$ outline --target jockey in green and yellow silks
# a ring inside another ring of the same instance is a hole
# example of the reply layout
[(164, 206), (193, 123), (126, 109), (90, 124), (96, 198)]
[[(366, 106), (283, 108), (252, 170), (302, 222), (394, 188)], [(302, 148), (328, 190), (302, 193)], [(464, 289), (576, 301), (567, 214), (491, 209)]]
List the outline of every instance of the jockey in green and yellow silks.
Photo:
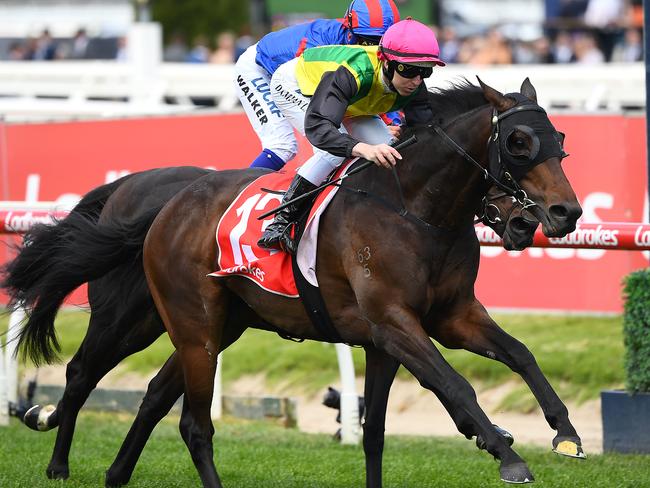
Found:
[(302, 56), (298, 58), (295, 73), (301, 93), (306, 96), (312, 97), (324, 74), (331, 71), (335, 71), (340, 66), (346, 68), (354, 78), (358, 87), (357, 94), (351, 99), (346, 111), (346, 117), (365, 115), (375, 115), (402, 109), (417, 93), (404, 96), (395, 91), (386, 91), (386, 87), (382, 80), (383, 76), (382, 64), (377, 55), (379, 46), (325, 46), (307, 50)]
[[(431, 75), (435, 66), (445, 66), (439, 58), (439, 47), (434, 34), (427, 26), (408, 18), (389, 27), (377, 46), (327, 46), (308, 49), (299, 57), (282, 65), (271, 78), (271, 90), (274, 101), (285, 117), (293, 126), (305, 135), (314, 148), (314, 154), (298, 171), (283, 199), (283, 204), (316, 187), (347, 158), (360, 157), (390, 168), (402, 156), (389, 144), (392, 135), (378, 114), (403, 108), (407, 121), (412, 124), (428, 122), (432, 117), (424, 79)], [(288, 206), (278, 212), (258, 243), (259, 247), (296, 252), (296, 246), (290, 236), (292, 224), (302, 208), (304, 198), (301, 203)]]

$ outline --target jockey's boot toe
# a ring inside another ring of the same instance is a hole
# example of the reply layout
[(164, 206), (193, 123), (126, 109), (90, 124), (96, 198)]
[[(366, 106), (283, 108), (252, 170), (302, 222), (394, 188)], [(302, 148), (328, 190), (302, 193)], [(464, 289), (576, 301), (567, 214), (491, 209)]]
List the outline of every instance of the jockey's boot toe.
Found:
[[(257, 244), (260, 248), (282, 250), (291, 254), (295, 254), (297, 249), (297, 245), (291, 235), (293, 224), (302, 210), (310, 203), (311, 199), (303, 199), (302, 201), (294, 202), (276, 213), (273, 222), (267, 226)], [(304, 178), (297, 174), (292, 181), (288, 189), (283, 198), (282, 203), (286, 203), (316, 188), (316, 186)]]
[(262, 248), (282, 250), (283, 248), (281, 241), (282, 237), (286, 233), (286, 229), (291, 226), (289, 222), (277, 222), (275, 221), (267, 227), (258, 242), (258, 246)]

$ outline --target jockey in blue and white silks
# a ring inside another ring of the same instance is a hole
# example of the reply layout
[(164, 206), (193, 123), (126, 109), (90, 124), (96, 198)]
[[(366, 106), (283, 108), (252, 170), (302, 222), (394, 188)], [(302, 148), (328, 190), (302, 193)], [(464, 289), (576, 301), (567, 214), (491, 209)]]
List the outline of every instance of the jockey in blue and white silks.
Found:
[(271, 76), (280, 65), (302, 54), (305, 49), (323, 45), (378, 44), (381, 37), (390, 26), (400, 20), (398, 10), (393, 0), (353, 0), (347, 10), (344, 19), (320, 19), (312, 22), (289, 27), (266, 35), (256, 44), (250, 47), (239, 58), (235, 67), (235, 85), (237, 93), (245, 112), (262, 144), (263, 151), (253, 162), (251, 167), (262, 167), (277, 170), (297, 154), (297, 142), (292, 125), (288, 122), (273, 100), (270, 89)]

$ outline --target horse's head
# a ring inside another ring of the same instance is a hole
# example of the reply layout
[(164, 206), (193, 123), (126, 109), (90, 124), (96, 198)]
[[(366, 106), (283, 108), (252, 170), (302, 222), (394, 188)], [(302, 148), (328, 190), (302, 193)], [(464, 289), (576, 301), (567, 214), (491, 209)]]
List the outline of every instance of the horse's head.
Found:
[(518, 202), (514, 197), (508, 195), (496, 187), (492, 185), (483, 201), (481, 210), (477, 213), (482, 223), (492, 228), (503, 240), (503, 247), (507, 250), (522, 250), (532, 245), (535, 232), (540, 222), (529, 213), (526, 207)]
[[(522, 84), (520, 93), (503, 94), (479, 81), (484, 94), (494, 109), (492, 120), (492, 135), (490, 141), (490, 173), (506, 187), (512, 189), (519, 202), (527, 206), (530, 213), (542, 223), (544, 234), (550, 237), (561, 237), (575, 230), (576, 223), (582, 212), (575, 194), (563, 171), (561, 164), (562, 158), (566, 156), (562, 147), (562, 138), (550, 121), (545, 111), (537, 103), (536, 91), (527, 77)], [(520, 219), (517, 225), (524, 225)]]

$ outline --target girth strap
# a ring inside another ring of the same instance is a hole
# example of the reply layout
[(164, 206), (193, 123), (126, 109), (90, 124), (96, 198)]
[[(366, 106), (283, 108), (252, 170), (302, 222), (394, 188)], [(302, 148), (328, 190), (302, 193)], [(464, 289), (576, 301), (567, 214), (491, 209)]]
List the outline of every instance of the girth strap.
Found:
[[(291, 257), (292, 268), (295, 284), (306, 312), (309, 318), (323, 340), (323, 341), (333, 343), (342, 343), (343, 339), (334, 326), (319, 288), (308, 282), (301, 272), (297, 262), (297, 254)], [(309, 212), (305, 212), (294, 227), (294, 239), (298, 242), (304, 232)]]

